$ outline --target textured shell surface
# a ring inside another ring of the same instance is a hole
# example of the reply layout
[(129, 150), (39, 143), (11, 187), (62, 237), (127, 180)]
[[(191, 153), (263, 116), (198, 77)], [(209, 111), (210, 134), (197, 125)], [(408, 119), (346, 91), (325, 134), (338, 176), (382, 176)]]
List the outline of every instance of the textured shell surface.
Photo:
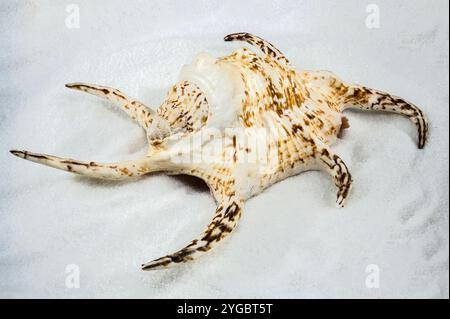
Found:
[[(331, 145), (336, 139), (342, 123), (342, 116), (337, 105), (333, 105), (329, 96), (320, 91), (320, 84), (313, 84), (309, 89), (304, 85), (314, 78), (318, 81), (318, 76), (314, 76), (307, 72), (299, 73), (285, 62), (269, 57), (262, 57), (246, 48), (242, 48), (225, 57), (215, 58), (206, 53), (200, 54), (192, 64), (184, 66), (180, 75), (180, 83), (197, 86), (204, 94), (207, 101), (208, 116), (204, 128), (222, 130), (233, 128), (240, 128), (228, 134), (224, 132), (225, 139), (224, 144), (233, 145), (233, 137), (237, 140), (236, 152), (232, 154), (235, 159), (225, 157), (219, 160), (223, 164), (237, 162), (236, 166), (241, 166), (240, 173), (235, 172), (236, 183), (239, 183), (239, 194), (246, 199), (257, 194), (268, 186), (280, 180), (316, 166), (312, 160), (315, 150), (315, 142)], [(257, 140), (263, 142), (259, 150), (261, 154), (250, 154), (258, 152), (258, 148), (251, 148), (246, 142)], [(249, 165), (249, 159), (260, 159), (256, 165)], [(322, 81), (331, 76), (323, 72), (320, 76)], [(320, 141), (314, 141), (313, 136)]]
[(225, 36), (225, 41), (243, 41), (251, 45), (253, 49), (241, 48), (224, 57), (214, 57), (206, 53), (199, 54), (192, 63), (182, 67), (178, 82), (171, 88), (161, 106), (155, 111), (116, 89), (92, 84), (78, 83), (66, 84), (68, 88), (79, 90), (105, 98), (122, 109), (146, 131), (149, 144), (148, 153), (141, 158), (117, 163), (102, 163), (81, 161), (25, 151), (11, 150), (12, 154), (31, 161), (89, 177), (122, 180), (160, 171), (170, 174), (185, 174), (199, 177), (207, 183), (217, 203), (217, 208), (212, 220), (202, 234), (178, 251), (142, 265), (143, 270), (161, 269), (192, 260), (210, 250), (234, 229), (241, 215), (245, 201), (249, 198), (258, 194), (274, 183), (307, 170), (322, 170), (330, 175), (337, 189), (337, 204), (343, 207), (352, 186), (352, 177), (344, 161), (330, 148), (349, 125), (343, 111), (349, 108), (372, 111), (381, 111), (400, 114), (410, 119), (416, 126), (418, 133), (418, 146), (421, 150), (425, 145), (428, 129), (427, 121), (422, 111), (414, 104), (385, 92), (358, 85), (345, 83), (329, 71), (297, 71), (277, 48), (267, 41), (248, 33), (236, 33)]

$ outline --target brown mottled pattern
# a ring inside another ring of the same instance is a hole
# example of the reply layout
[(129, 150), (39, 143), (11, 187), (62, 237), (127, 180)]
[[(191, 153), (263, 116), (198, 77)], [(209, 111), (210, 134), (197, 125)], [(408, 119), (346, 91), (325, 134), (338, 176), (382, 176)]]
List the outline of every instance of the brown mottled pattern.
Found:
[(150, 126), (152, 118), (151, 111), (142, 103), (136, 100), (130, 98), (121, 92), (119, 90), (103, 86), (93, 85), (95, 84), (75, 83), (66, 84), (67, 88), (78, 90), (105, 98), (122, 108), (132, 119), (137, 121), (142, 127), (147, 128)]
[[(116, 89), (91, 84), (77, 83), (68, 84), (67, 87), (106, 98), (120, 107), (146, 130), (149, 143), (149, 153), (138, 159), (116, 163), (86, 162), (24, 151), (12, 150), (12, 154), (24, 159), (74, 173), (96, 178), (115, 179), (127, 179), (158, 171), (164, 171), (170, 174), (187, 174), (203, 179), (208, 185), (217, 203), (216, 213), (202, 234), (178, 251), (142, 265), (145, 270), (165, 268), (192, 260), (210, 250), (233, 230), (241, 216), (244, 203), (249, 198), (256, 195), (274, 183), (309, 169), (322, 169), (330, 175), (337, 188), (336, 201), (339, 206), (343, 206), (352, 186), (352, 177), (346, 164), (330, 147), (349, 125), (349, 120), (341, 113), (348, 108), (397, 113), (407, 117), (418, 127), (418, 148), (424, 148), (429, 127), (422, 111), (412, 103), (384, 92), (357, 85), (347, 84), (329, 71), (296, 71), (279, 49), (264, 40), (248, 33), (235, 33), (225, 37), (225, 41), (243, 41), (255, 46), (264, 54), (259, 55), (245, 48), (238, 50), (227, 56), (214, 60), (215, 67), (224, 67), (237, 73), (235, 92), (242, 92), (233, 118), (245, 134), (252, 137), (259, 128), (269, 132), (262, 142), (268, 151), (267, 162), (241, 163), (242, 159), (258, 153), (259, 147), (241, 145), (236, 133), (213, 137), (212, 141), (203, 141), (198, 148), (184, 150), (177, 147), (191, 145), (191, 139), (207, 131), (209, 117), (216, 115), (200, 86), (192, 82), (182, 81), (173, 86), (161, 106), (154, 112), (139, 101), (130, 98)], [(225, 149), (214, 155), (216, 162), (185, 162), (176, 160), (185, 155), (202, 154), (209, 142), (221, 142)], [(214, 105), (214, 107), (231, 107), (231, 105)]]
[(188, 132), (196, 131), (205, 125), (208, 117), (208, 104), (205, 95), (196, 84), (186, 81), (174, 85), (168, 94), (166, 99), (158, 109), (157, 114), (169, 122), (171, 127), (174, 132), (181, 130)]
[(424, 146), (426, 141), (428, 130), (428, 126), (427, 121), (422, 111), (415, 105), (401, 98), (391, 95), (388, 93), (360, 86), (354, 86), (340, 97), (343, 105), (343, 110), (349, 108), (356, 108), (366, 110), (391, 112), (403, 115), (409, 118), (417, 127), (419, 137), (418, 140), (418, 146), (421, 150)]
[(270, 43), (267, 41), (257, 36), (244, 32), (238, 33), (230, 34), (224, 37), (224, 41), (244, 41), (252, 45), (259, 47), (263, 53), (270, 57), (288, 64), (289, 62), (282, 52)]
[(226, 201), (218, 206), (212, 221), (198, 239), (195, 239), (189, 244), (175, 253), (159, 258), (149, 263), (141, 265), (143, 270), (148, 270), (156, 268), (162, 268), (170, 266), (173, 263), (184, 263), (193, 259), (199, 255), (208, 251), (212, 248), (214, 244), (218, 242), (230, 233), (231, 233), (235, 226), (241, 215), (241, 205), (240, 200), (229, 196)]

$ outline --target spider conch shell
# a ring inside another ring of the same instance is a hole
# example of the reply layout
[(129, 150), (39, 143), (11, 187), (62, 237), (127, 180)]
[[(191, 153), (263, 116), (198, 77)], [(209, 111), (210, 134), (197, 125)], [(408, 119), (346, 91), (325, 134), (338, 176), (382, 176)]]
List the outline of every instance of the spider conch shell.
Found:
[(180, 250), (142, 265), (143, 270), (164, 268), (192, 260), (210, 250), (234, 229), (241, 215), (245, 201), (274, 183), (306, 170), (317, 169), (329, 172), (337, 188), (337, 205), (343, 206), (352, 185), (352, 177), (343, 160), (329, 148), (349, 125), (342, 112), (349, 108), (397, 113), (407, 117), (416, 125), (418, 132), (418, 148), (424, 148), (427, 132), (427, 121), (419, 108), (403, 99), (384, 92), (358, 85), (347, 84), (329, 71), (296, 71), (282, 53), (269, 42), (248, 33), (238, 33), (225, 36), (225, 41), (243, 41), (257, 48), (256, 53), (246, 48), (240, 49), (225, 57), (215, 58), (205, 53), (199, 55), (192, 64), (183, 67), (179, 80), (169, 91), (166, 99), (155, 112), (142, 103), (127, 96), (118, 90), (102, 86), (80, 83), (66, 84), (67, 87), (103, 97), (117, 105), (146, 130), (149, 144), (148, 153), (142, 158), (116, 163), (86, 162), (24, 151), (12, 150), (12, 154), (31, 161), (67, 171), (95, 178), (116, 179), (125, 179), (163, 170), (170, 174), (187, 174), (201, 178), (207, 183), (217, 203), (217, 208), (212, 220), (203, 233)]

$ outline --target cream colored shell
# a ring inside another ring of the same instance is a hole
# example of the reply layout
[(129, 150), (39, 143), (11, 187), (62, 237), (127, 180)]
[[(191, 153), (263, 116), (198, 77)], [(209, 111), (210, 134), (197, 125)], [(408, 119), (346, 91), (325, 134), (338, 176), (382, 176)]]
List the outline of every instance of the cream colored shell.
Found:
[(330, 72), (324, 71), (311, 72), (295, 70), (284, 55), (269, 42), (248, 33), (238, 33), (225, 36), (225, 41), (244, 41), (259, 49), (256, 53), (246, 48), (240, 49), (225, 57), (216, 58), (205, 53), (201, 54), (190, 64), (183, 67), (178, 82), (169, 91), (166, 99), (155, 112), (141, 103), (112, 88), (82, 83), (66, 84), (67, 87), (104, 97), (116, 104), (146, 130), (150, 149), (145, 157), (118, 163), (86, 162), (24, 151), (12, 150), (12, 154), (31, 161), (90, 177), (112, 179), (123, 179), (139, 176), (158, 171), (164, 171), (170, 174), (186, 174), (199, 177), (207, 183), (217, 203), (216, 212), (211, 222), (202, 234), (180, 250), (142, 265), (144, 270), (164, 268), (191, 260), (208, 251), (231, 232), (240, 218), (245, 201), (274, 183), (306, 170), (319, 169), (328, 172), (337, 188), (337, 205), (343, 206), (352, 185), (352, 178), (343, 160), (331, 150), (330, 146), (336, 141), (343, 129), (348, 127), (348, 120), (341, 114), (345, 109), (350, 108), (398, 113), (407, 117), (417, 126), (419, 138), (418, 147), (424, 148), (427, 132), (427, 122), (421, 110), (409, 102), (381, 91), (345, 83)]

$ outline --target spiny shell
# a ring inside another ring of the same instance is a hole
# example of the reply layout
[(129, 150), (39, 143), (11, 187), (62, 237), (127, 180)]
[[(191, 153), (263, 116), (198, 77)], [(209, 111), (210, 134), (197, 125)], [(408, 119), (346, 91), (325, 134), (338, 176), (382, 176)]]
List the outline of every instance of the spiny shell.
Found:
[(232, 231), (241, 215), (244, 202), (250, 197), (256, 195), (272, 184), (308, 169), (322, 169), (330, 174), (337, 188), (337, 204), (342, 206), (349, 193), (352, 183), (352, 178), (343, 160), (330, 149), (342, 130), (349, 127), (348, 121), (341, 113), (348, 108), (391, 112), (405, 115), (417, 126), (419, 138), (419, 148), (424, 148), (428, 127), (426, 119), (419, 108), (403, 99), (384, 92), (357, 85), (346, 84), (329, 71), (298, 72), (290, 64), (287, 58), (274, 46), (261, 38), (247, 33), (238, 33), (225, 36), (225, 41), (244, 41), (258, 48), (261, 54), (242, 48), (225, 57), (215, 58), (207, 54), (200, 54), (192, 64), (183, 67), (179, 82), (170, 89), (166, 99), (155, 112), (116, 89), (95, 85), (79, 83), (68, 84), (67, 87), (107, 98), (120, 107), (146, 130), (149, 143), (149, 153), (140, 159), (110, 164), (80, 161), (24, 151), (10, 151), (16, 156), (42, 164), (75, 173), (97, 178), (122, 179), (139, 176), (156, 171), (164, 171), (170, 174), (187, 174), (199, 177), (207, 183), (218, 204), (214, 217), (203, 233), (184, 248), (174, 253), (157, 259), (143, 265), (142, 269), (157, 269), (188, 261), (205, 253)]

